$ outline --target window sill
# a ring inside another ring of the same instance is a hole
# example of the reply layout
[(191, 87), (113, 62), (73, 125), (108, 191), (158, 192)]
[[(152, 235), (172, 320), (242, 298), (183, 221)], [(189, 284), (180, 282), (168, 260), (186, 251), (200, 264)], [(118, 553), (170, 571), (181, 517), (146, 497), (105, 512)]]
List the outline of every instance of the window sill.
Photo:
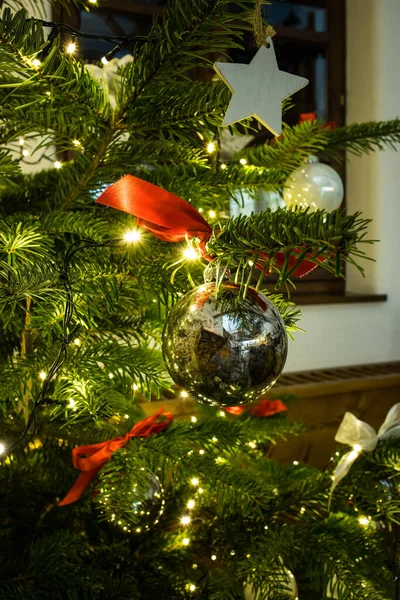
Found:
[(292, 294), (290, 298), (291, 301), (298, 305), (311, 305), (334, 304), (368, 303), (379, 302), (383, 302), (387, 301), (387, 294), (372, 294), (352, 293), (348, 292), (344, 294), (323, 294), (319, 293), (301, 294)]

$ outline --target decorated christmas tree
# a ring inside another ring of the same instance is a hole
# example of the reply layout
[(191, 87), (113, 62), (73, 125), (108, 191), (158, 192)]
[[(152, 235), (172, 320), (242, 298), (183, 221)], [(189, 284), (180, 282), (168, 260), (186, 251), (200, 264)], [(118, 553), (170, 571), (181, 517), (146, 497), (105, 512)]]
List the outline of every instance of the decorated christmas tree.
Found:
[[(62, 24), (31, 18), (25, 10), (2, 9), (0, 24), (1, 151), (0, 156), (0, 409), (0, 599), (136, 600), (200, 598), (210, 600), (399, 599), (398, 531), (399, 519), (399, 407), (395, 405), (379, 433), (347, 413), (336, 440), (345, 444), (324, 473), (301, 463), (283, 467), (267, 457), (269, 446), (303, 431), (303, 426), (286, 418), (292, 399), (274, 398), (274, 385), (285, 366), (288, 335), (295, 335), (301, 313), (288, 298), (294, 279), (318, 267), (343, 278), (345, 265), (361, 270), (368, 246), (368, 218), (339, 209), (343, 193), (340, 178), (326, 162), (390, 146), (400, 140), (400, 120), (335, 127), (312, 118), (291, 127), (284, 122), (290, 96), (308, 83), (304, 78), (278, 70), (271, 29), (261, 19), (261, 1), (171, 0), (147, 38), (114, 39), (115, 49), (89, 68), (73, 56), (77, 41), (85, 34)], [(231, 203), (262, 192), (279, 194), (287, 205), (229, 218)], [(223, 163), (221, 156), (223, 141), (232, 136), (245, 140), (266, 128), (272, 134), (262, 143), (242, 148)], [(250, 64), (229, 63), (229, 50), (241, 47), (244, 33), (253, 30), (259, 47)], [(177, 418), (168, 410), (168, 397), (192, 405), (192, 416)], [(29, 175), (23, 165), (27, 153), (39, 162), (39, 171)], [(134, 58), (118, 63), (113, 55), (130, 44)], [(152, 408), (161, 395), (166, 407)], [(326, 163), (315, 163), (317, 153)]]

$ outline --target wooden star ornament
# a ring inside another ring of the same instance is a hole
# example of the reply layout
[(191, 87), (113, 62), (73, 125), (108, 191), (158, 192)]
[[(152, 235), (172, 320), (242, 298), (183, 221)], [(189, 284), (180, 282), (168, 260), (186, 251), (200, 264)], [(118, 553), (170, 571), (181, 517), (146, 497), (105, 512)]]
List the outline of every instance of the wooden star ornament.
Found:
[(253, 117), (260, 121), (264, 126), (276, 136), (280, 135), (282, 131), (282, 101), (307, 85), (308, 79), (278, 70), (275, 52), (271, 38), (267, 37), (267, 46), (261, 46), (249, 65), (230, 63), (214, 63), (214, 69), (232, 91), (233, 95), (224, 118), (223, 125), (227, 126), (247, 118)]

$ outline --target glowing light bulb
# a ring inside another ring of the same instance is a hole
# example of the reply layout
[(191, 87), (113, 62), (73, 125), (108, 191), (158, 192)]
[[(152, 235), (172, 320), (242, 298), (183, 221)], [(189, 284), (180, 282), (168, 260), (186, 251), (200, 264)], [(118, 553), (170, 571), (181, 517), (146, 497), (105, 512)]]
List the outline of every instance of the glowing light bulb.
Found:
[(295, 466), (299, 465), (299, 462), (295, 460), (294, 462), (293, 460), (293, 465), (297, 465)]
[(223, 418), (224, 417), (226, 417), (226, 413), (225, 412), (221, 410), (218, 414), (219, 416)]
[(109, 63), (108, 59), (104, 56), (101, 58), (101, 62), (103, 65), (107, 65)]
[(54, 166), (56, 169), (60, 169), (62, 167), (62, 163), (60, 161), (56, 161), (54, 162)]
[(194, 486), (198, 486), (199, 484), (199, 479), (195, 477), (191, 479), (190, 483)]
[(194, 260), (200, 257), (199, 256), (199, 255), (195, 248), (191, 247), (188, 247), (188, 248), (184, 250), (183, 255), (186, 259), (190, 260)]
[(74, 408), (76, 405), (76, 401), (72, 398), (69, 399), (68, 408), (74, 409)]
[(114, 375), (111, 371), (108, 375), (110, 379), (113, 379)]
[(200, 449), (199, 452), (200, 455), (204, 455), (205, 452), (204, 449)]
[(214, 554), (211, 556), (211, 560), (215, 561), (217, 558), (218, 557)]
[(225, 170), (227, 167), (228, 166), (224, 163), (223, 162), (220, 166), (221, 171), (222, 170)]
[(208, 213), (210, 217), (211, 218), (215, 218), (216, 216), (216, 212), (214, 210), (210, 210)]
[(132, 389), (135, 391), (137, 391), (139, 388), (139, 386), (135, 383), (132, 385)]
[(41, 65), (41, 61), (39, 59), (35, 58), (30, 61), (32, 66), (36, 68), (37, 68)]
[(362, 451), (362, 447), (359, 443), (353, 445), (353, 450), (358, 453)]
[(97, 0), (88, 0), (90, 4), (97, 4)]
[(191, 521), (191, 517), (187, 515), (185, 515), (181, 517), (180, 521), (182, 525), (188, 525)]
[(196, 586), (194, 584), (190, 584), (189, 587), (189, 591), (193, 592), (194, 591), (196, 590)]
[(188, 501), (187, 506), (188, 509), (193, 509), (195, 505), (195, 501), (192, 499)]
[(73, 342), (75, 344), (73, 345), (79, 346), (81, 345), (81, 341), (80, 338), (75, 338)]
[(47, 373), (43, 371), (42, 370), (39, 374), (39, 378), (43, 381), (47, 378)]
[(301, 507), (300, 509), (300, 513), (303, 514), (305, 513), (306, 509), (305, 507)]
[(25, 148), (22, 152), (22, 154), (25, 158), (26, 157), (29, 155), (29, 151), (26, 149)]
[(358, 520), (361, 525), (366, 526), (368, 525), (370, 521), (368, 517), (362, 516), (358, 518)]
[(139, 241), (141, 237), (141, 232), (138, 230), (133, 230), (126, 232), (124, 235), (124, 240), (129, 243)]
[(191, 422), (195, 423), (196, 421), (197, 423), (197, 418), (195, 416), (191, 416)]
[(245, 158), (241, 158), (239, 162), (240, 162), (240, 164), (244, 166), (245, 165), (247, 164), (247, 160)]
[(73, 145), (78, 148), (82, 146), (81, 142), (77, 139), (73, 139), (75, 140), (72, 140)]
[(190, 539), (188, 538), (184, 538), (182, 542), (185, 546), (189, 545), (190, 541)]
[(216, 151), (216, 146), (214, 142), (209, 142), (207, 145), (207, 152), (210, 154)]
[(6, 448), (5, 449), (5, 445), (2, 443), (0, 443), (0, 455), (4, 453)]
[(18, 141), (20, 146), (23, 146), (25, 142), (24, 138), (22, 137), (20, 137)]
[(204, 492), (203, 488), (200, 487), (198, 490), (198, 493), (201, 494)]
[(201, 206), (198, 210), (199, 213), (202, 213), (204, 210)]
[(67, 46), (66, 48), (66, 52), (70, 54), (73, 54), (75, 52), (76, 48), (76, 44), (74, 42), (70, 42)]
[(182, 398), (188, 398), (189, 396), (188, 392), (187, 392), (184, 390), (182, 390), (180, 395), (181, 395)]

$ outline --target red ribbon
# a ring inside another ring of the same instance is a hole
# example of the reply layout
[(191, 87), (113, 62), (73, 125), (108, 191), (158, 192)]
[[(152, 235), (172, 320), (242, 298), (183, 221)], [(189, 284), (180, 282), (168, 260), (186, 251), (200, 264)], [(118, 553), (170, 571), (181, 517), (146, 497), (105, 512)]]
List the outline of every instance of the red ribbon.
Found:
[[(268, 417), (278, 413), (287, 411), (287, 408), (280, 399), (272, 400), (265, 399), (261, 401), (261, 402), (250, 410), (250, 415), (258, 417)], [(225, 411), (229, 413), (237, 416), (243, 414), (248, 408), (244, 406), (233, 406), (231, 407), (226, 407)]]
[(288, 409), (280, 399), (272, 400), (265, 399), (261, 401), (258, 405), (253, 408), (250, 412), (252, 416), (261, 417), (268, 417), (278, 413), (287, 411)]
[(169, 242), (179, 242), (184, 240), (186, 235), (190, 237), (198, 237), (204, 243), (209, 239), (212, 233), (212, 228), (196, 209), (183, 199), (155, 185), (131, 175), (126, 175), (108, 188), (97, 198), (96, 202), (134, 215), (138, 226), (147, 230), (160, 239)]
[[(72, 460), (74, 467), (82, 472), (71, 489), (59, 504), (60, 507), (74, 502), (79, 499), (86, 488), (99, 471), (111, 458), (113, 453), (117, 451), (121, 448), (133, 437), (147, 437), (160, 432), (164, 429), (169, 426), (173, 419), (173, 415), (168, 412), (164, 412), (164, 407), (153, 415), (142, 420), (136, 423), (130, 431), (126, 434), (107, 441), (96, 444), (78, 447), (73, 449), (72, 454)], [(166, 416), (166, 420), (156, 422), (159, 416)]]
[[(206, 252), (205, 246), (212, 234), (212, 228), (197, 210), (196, 208), (181, 198), (148, 182), (131, 175), (126, 175), (108, 188), (97, 198), (96, 202), (131, 214), (136, 217), (137, 225), (149, 231), (159, 239), (169, 242), (179, 242), (184, 240), (186, 236), (200, 238), (199, 246), (204, 258), (211, 261), (212, 259)], [(298, 262), (298, 267), (291, 273), (296, 276), (302, 277), (317, 268), (318, 264), (304, 259), (299, 264), (297, 256), (289, 256), (288, 267), (290, 271)], [(284, 253), (278, 252), (275, 256), (275, 262), (280, 268), (284, 266), (286, 257)], [(264, 269), (264, 264), (261, 260), (256, 266), (260, 270)], [(293, 249), (293, 254), (300, 253), (302, 249)], [(268, 255), (259, 255), (268, 259)]]
[[(298, 124), (300, 124), (304, 122), (305, 121), (315, 121), (317, 118), (317, 113), (315, 112), (311, 112), (309, 113), (301, 113), (299, 117)], [(335, 129), (336, 127), (336, 122), (332, 120), (327, 122), (323, 125), (322, 124), (322, 128), (326, 128)]]

